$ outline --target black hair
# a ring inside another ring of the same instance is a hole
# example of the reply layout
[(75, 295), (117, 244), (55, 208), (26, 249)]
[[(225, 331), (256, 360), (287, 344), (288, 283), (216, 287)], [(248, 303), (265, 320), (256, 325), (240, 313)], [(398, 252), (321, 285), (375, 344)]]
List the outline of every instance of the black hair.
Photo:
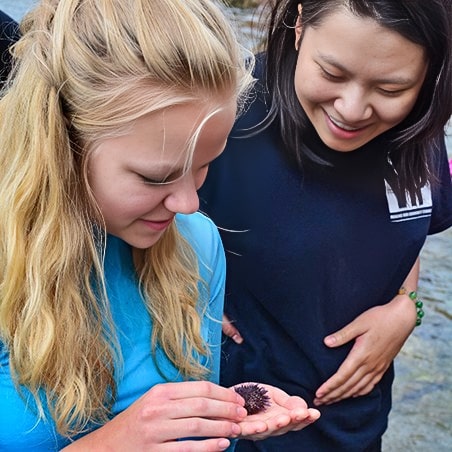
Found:
[(410, 41), (424, 48), (428, 66), (425, 80), (412, 110), (402, 122), (389, 132), (394, 145), (389, 156), (401, 179), (403, 187), (409, 190), (417, 189), (428, 181), (434, 182), (433, 170), (445, 133), (445, 127), (452, 114), (452, 0), (319, 0), (269, 0), (269, 19), (266, 40), (267, 60), (265, 76), (265, 82), (271, 98), (271, 105), (266, 123), (276, 121), (280, 129), (286, 152), (291, 160), (301, 167), (304, 158), (317, 159), (303, 143), (303, 132), (308, 127), (309, 121), (297, 98), (293, 81), (298, 54), (295, 50), (295, 25), (299, 16), (298, 5), (302, 5), (301, 25), (303, 31), (308, 27), (318, 27), (327, 15), (344, 8), (360, 17), (371, 18), (381, 25), (400, 34)]

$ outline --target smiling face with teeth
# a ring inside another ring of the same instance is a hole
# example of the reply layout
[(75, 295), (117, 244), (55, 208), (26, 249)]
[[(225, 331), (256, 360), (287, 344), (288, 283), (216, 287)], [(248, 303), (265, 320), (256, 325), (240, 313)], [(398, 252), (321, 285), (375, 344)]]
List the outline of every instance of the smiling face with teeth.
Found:
[(302, 35), (300, 26), (296, 27), (296, 47), (299, 51), (294, 81), (296, 94), (301, 105), (323, 142), (332, 149), (344, 152), (353, 151), (395, 126), (405, 119), (413, 108), (425, 78), (427, 64), (424, 49), (396, 32), (383, 27), (372, 19), (359, 17), (344, 9), (329, 14), (318, 27), (306, 27)]

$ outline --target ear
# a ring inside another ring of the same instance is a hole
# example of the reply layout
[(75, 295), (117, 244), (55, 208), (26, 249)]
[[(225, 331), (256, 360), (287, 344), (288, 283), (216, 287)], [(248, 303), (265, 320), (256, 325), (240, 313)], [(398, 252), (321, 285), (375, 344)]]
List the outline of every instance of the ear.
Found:
[(295, 50), (298, 51), (299, 49), (301, 36), (302, 30), (301, 19), (302, 9), (302, 5), (298, 3), (298, 15), (297, 20), (295, 26)]

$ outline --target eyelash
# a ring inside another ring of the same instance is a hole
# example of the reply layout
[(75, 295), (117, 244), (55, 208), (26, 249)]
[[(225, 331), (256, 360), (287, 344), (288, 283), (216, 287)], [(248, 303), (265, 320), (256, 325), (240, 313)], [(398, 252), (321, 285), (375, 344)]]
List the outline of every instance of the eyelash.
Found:
[(139, 175), (145, 184), (152, 185), (164, 185), (169, 183), (168, 178), (165, 178), (161, 180), (157, 180), (151, 179), (145, 176), (141, 175)]
[(395, 97), (402, 93), (403, 91), (404, 90), (399, 90), (393, 91), (385, 90), (381, 88), (380, 87), (380, 91), (383, 95), (391, 97)]
[[(161, 180), (159, 180), (151, 179), (141, 174), (137, 173), (137, 174), (142, 180), (145, 184), (152, 185), (167, 185), (172, 183), (183, 177), (183, 174), (171, 174)], [(200, 167), (200, 171), (202, 171), (208, 169), (210, 162)]]
[(324, 68), (320, 67), (322, 74), (326, 79), (333, 81), (341, 81), (342, 79), (342, 77), (340, 76), (336, 76), (326, 71)]
[[(342, 77), (340, 76), (336, 76), (326, 71), (324, 68), (320, 67), (323, 77), (329, 80), (334, 82), (338, 82), (342, 81)], [(404, 91), (403, 89), (399, 90), (392, 91), (383, 89), (384, 88), (379, 88), (379, 90), (383, 95), (391, 97), (395, 97), (402, 93)]]

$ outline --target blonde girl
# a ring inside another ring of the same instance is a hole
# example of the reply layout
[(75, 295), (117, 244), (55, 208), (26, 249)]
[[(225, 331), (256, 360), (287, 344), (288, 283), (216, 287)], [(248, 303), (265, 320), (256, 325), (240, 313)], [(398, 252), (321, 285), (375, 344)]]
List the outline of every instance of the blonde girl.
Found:
[(258, 439), (305, 426), (318, 417), (317, 410), (308, 410), (304, 401), (268, 386), (272, 404), (264, 415), (246, 416), (243, 399), (232, 390), (217, 386), (224, 276), (224, 254), (214, 225), (198, 212), (197, 191), (205, 178), (209, 163), (222, 152), (243, 95), (251, 83), (250, 70), (220, 9), (208, 0), (42, 0), (21, 22), (22, 37), (14, 47), (15, 65), (0, 102), (0, 376), (1, 406), (0, 449), (5, 450), (58, 450), (65, 447), (86, 450), (225, 450), (230, 444), (228, 438), (242, 436)]

